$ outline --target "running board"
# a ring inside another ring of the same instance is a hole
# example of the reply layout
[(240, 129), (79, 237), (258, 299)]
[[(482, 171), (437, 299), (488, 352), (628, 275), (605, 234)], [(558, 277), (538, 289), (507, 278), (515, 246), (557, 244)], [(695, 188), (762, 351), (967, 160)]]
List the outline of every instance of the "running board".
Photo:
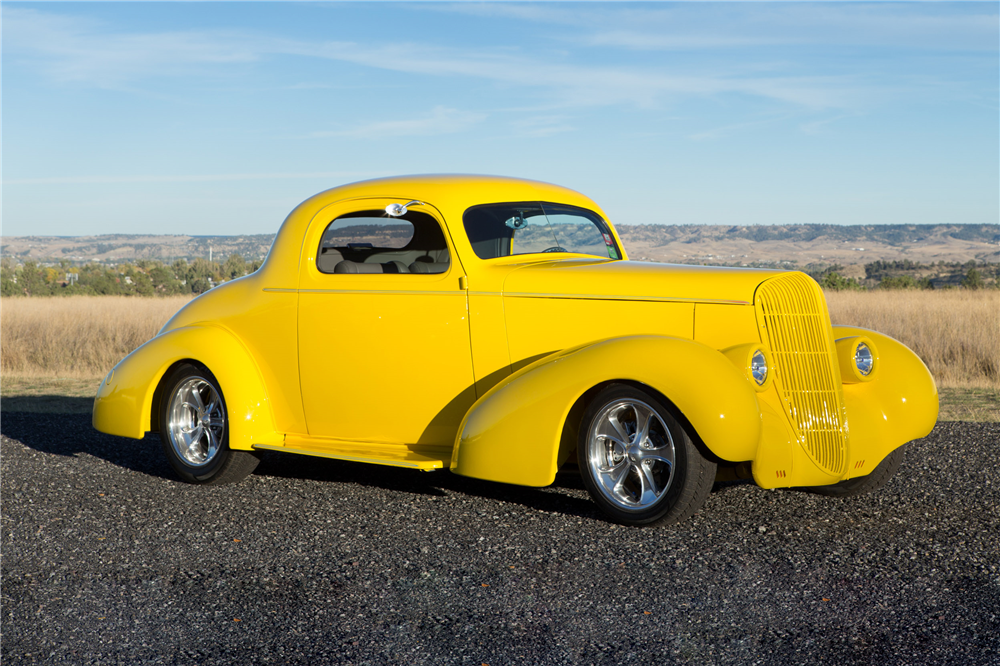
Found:
[(424, 449), (418, 450), (403, 446), (358, 443), (337, 441), (333, 442), (320, 440), (288, 438), (285, 444), (256, 444), (252, 447), (256, 450), (268, 450), (356, 462), (385, 465), (427, 471), (449, 467), (450, 456), (443, 456), (440, 451)]

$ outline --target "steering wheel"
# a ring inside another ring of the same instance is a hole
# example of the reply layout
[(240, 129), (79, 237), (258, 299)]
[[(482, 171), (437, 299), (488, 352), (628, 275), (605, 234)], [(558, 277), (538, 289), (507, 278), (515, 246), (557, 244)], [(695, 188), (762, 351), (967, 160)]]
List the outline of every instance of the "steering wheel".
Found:
[(556, 245), (557, 246), (552, 246), (542, 250), (543, 253), (564, 252), (568, 252), (566, 249), (560, 246)]

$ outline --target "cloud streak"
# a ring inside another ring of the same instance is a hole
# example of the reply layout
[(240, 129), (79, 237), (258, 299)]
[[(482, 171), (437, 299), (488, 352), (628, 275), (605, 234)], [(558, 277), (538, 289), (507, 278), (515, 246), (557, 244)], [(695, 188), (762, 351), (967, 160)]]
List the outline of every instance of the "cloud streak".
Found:
[[(780, 3), (769, 5), (753, 2), (707, 7), (698, 3), (684, 3), (672, 5), (617, 6), (612, 9), (596, 4), (577, 6), (506, 4), (462, 4), (442, 6), (427, 6), (427, 10), (574, 28), (571, 39), (591, 45), (620, 47), (625, 49), (681, 51), (807, 45), (831, 45), (915, 48), (922, 50), (996, 52), (998, 44), (998, 14), (993, 3), (975, 3), (962, 13), (942, 12), (936, 3), (888, 3), (878, 4), (844, 3)], [(567, 31), (553, 31), (553, 39), (557, 39)]]
[(313, 179), (370, 178), (385, 174), (373, 172), (343, 172), (269, 173), (206, 174), (198, 175), (102, 175), (4, 179), (2, 185), (45, 185), (64, 184), (68, 185), (83, 184), (155, 183), (223, 182), (230, 181), (293, 179)]
[(309, 136), (318, 138), (329, 137), (344, 137), (362, 139), (374, 139), (413, 136), (430, 136), (463, 132), (484, 121), (488, 115), (461, 111), (456, 109), (437, 106), (429, 113), (417, 118), (374, 122), (368, 123), (349, 129), (343, 130), (314, 132)]
[[(732, 94), (749, 95), (809, 109), (845, 108), (854, 105), (868, 93), (869, 84), (849, 76), (797, 76), (749, 72), (742, 63), (719, 64), (695, 73), (675, 73), (662, 66), (616, 66), (583, 64), (501, 49), (444, 47), (414, 43), (363, 44), (346, 41), (311, 42), (240, 31), (201, 31), (118, 34), (103, 24), (30, 9), (4, 9), (5, 56), (19, 63), (33, 62), (56, 81), (118, 89), (164, 76), (193, 76), (222, 67), (246, 66), (281, 55), (348, 63), (382, 70), (435, 77), (456, 77), (530, 89), (538, 96), (549, 98), (553, 107), (624, 105), (650, 107), (687, 97)], [(356, 136), (373, 133), (440, 131), (440, 116), (354, 130)], [(459, 118), (458, 126), (474, 126), (474, 118)]]

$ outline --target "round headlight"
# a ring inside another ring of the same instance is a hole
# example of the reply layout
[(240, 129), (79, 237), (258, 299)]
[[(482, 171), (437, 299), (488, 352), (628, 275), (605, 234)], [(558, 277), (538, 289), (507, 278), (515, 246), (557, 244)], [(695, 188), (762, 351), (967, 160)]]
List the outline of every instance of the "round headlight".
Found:
[(763, 353), (760, 350), (756, 350), (752, 356), (751, 361), (751, 373), (755, 382), (760, 386), (764, 384), (767, 378), (768, 369), (766, 359)]
[(874, 359), (871, 349), (864, 343), (860, 343), (856, 348), (854, 356), (855, 365), (860, 373), (864, 376), (869, 375), (873, 369)]

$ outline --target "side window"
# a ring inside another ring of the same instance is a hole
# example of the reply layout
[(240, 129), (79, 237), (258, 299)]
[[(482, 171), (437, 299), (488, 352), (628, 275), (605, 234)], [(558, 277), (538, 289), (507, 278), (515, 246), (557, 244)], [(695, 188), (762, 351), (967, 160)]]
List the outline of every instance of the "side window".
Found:
[(387, 274), (410, 273), (434, 274), (447, 272), (450, 260), (443, 232), (435, 219), (426, 213), (410, 210), (402, 217), (387, 217), (383, 210), (369, 210), (346, 214), (331, 221), (324, 231), (317, 253), (316, 265), (321, 272), (336, 274)]

